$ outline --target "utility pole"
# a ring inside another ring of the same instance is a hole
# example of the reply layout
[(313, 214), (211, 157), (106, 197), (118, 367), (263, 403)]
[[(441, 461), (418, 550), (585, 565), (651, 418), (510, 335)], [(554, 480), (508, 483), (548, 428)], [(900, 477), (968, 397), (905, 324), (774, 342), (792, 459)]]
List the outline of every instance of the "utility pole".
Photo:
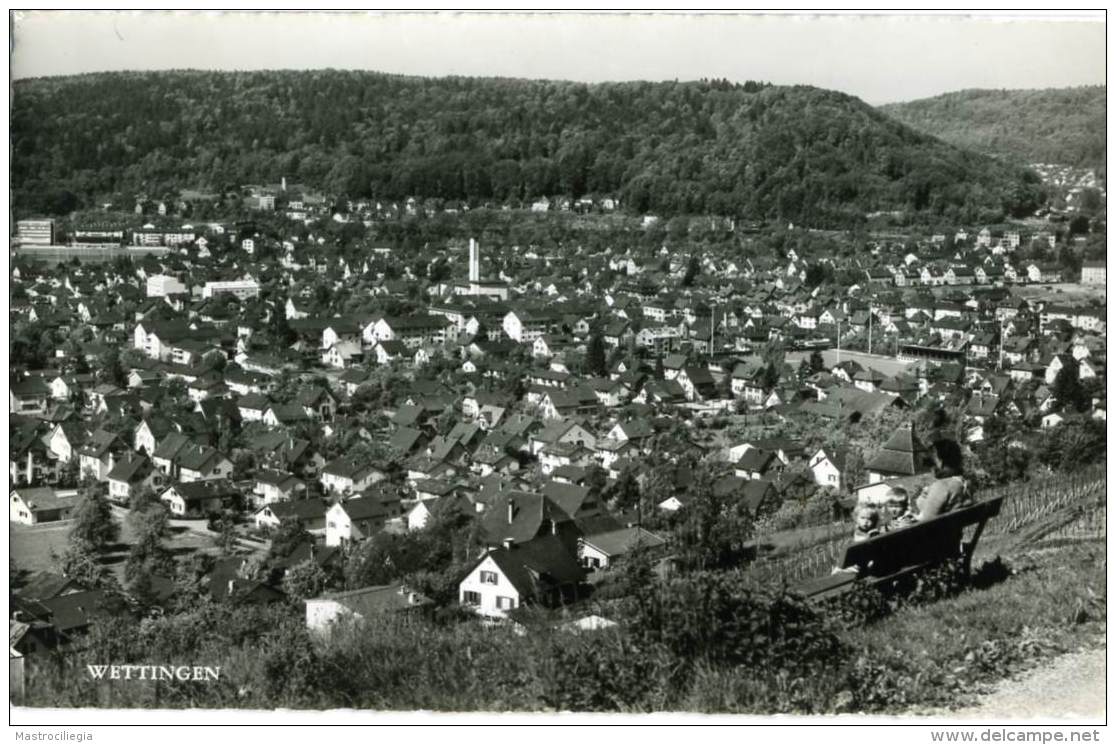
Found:
[(999, 318), (999, 350), (998, 369), (1002, 372), (1003, 367), (1004, 347), (1004, 340), (1003, 317), (1002, 314)]
[(711, 309), (710, 347), (709, 350), (710, 359), (712, 362), (714, 355), (715, 322), (715, 305)]
[(871, 305), (869, 303), (868, 314), (868, 354), (872, 354), (872, 320), (873, 314)]

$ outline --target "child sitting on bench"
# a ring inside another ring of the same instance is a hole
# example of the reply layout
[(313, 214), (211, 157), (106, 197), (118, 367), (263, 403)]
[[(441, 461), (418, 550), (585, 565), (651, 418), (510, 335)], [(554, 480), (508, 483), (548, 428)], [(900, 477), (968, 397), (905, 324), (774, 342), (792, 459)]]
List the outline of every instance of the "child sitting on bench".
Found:
[(883, 530), (889, 531), (909, 526), (917, 522), (917, 516), (910, 511), (910, 502), (908, 492), (903, 487), (891, 487), (886, 497)]
[(876, 508), (868, 506), (862, 506), (857, 510), (856, 517), (856, 526), (852, 542), (857, 543), (865, 541), (880, 535), (880, 514)]

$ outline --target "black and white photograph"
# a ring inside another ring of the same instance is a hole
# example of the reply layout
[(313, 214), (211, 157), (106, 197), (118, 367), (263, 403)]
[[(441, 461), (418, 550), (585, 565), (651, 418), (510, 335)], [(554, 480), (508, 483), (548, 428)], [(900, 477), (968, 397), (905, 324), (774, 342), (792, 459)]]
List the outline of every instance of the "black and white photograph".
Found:
[[(1107, 11), (888, 12), (9, 10), (9, 738), (61, 742), (149, 742), (172, 731), (100, 732), (115, 725), (406, 724), (825, 725), (803, 736), (886, 742), (1100, 742), (1107, 714)], [(723, 732), (774, 743), (789, 732)]]

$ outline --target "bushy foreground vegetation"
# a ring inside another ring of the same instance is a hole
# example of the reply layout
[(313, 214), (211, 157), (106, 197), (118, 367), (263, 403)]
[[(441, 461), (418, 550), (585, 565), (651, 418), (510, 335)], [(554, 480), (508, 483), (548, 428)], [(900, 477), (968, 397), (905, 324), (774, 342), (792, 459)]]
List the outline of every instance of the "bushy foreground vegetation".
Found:
[[(896, 712), (913, 707), (960, 705), (983, 684), (999, 679), (1031, 660), (1086, 644), (1104, 630), (1106, 615), (1104, 546), (1080, 545), (1017, 557), (1011, 567), (991, 561), (959, 595), (948, 583), (929, 588), (923, 602), (908, 603), (877, 620), (817, 609), (782, 590), (757, 589), (737, 574), (701, 572), (661, 582), (638, 561), (622, 577), (631, 591), (628, 602), (608, 608), (609, 616), (626, 621), (617, 629), (575, 634), (555, 628), (556, 619), (528, 613), (517, 627), (486, 628), (474, 620), (450, 617), (340, 628), (327, 643), (314, 641), (305, 629), (301, 609), (291, 604), (259, 608), (202, 604), (187, 614), (95, 627), (86, 650), (38, 667), (29, 679), (27, 704), (42, 706), (330, 708), (469, 710), (692, 711), (758, 713)], [(124, 681), (93, 683), (84, 665), (107, 663), (221, 665), (219, 682), (159, 683)]]
[(285, 176), (330, 194), (394, 200), (410, 196), (475, 201), (528, 201), (543, 196), (618, 195), (624, 208), (635, 213), (723, 215), (786, 220), (822, 227), (858, 223), (867, 212), (897, 210), (987, 223), (1005, 214), (1028, 215), (1042, 199), (1036, 174), (947, 145), (902, 125), (849, 95), (802, 86), (737, 85), (726, 81), (586, 84), (568, 82), (456, 78), (426, 79), (345, 71), (112, 73), (16, 82), (12, 115), (13, 201), (18, 215), (34, 210), (62, 215), (105, 198), (171, 193), (187, 186), (220, 192)]

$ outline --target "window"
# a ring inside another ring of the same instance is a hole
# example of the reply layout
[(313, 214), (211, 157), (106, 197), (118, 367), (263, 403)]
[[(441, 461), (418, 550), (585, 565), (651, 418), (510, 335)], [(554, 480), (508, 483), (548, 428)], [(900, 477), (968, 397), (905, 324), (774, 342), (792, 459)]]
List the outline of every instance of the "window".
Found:
[(496, 572), (486, 571), (481, 571), (480, 576), (480, 582), (484, 584), (491, 584), (493, 585), (498, 584), (498, 578)]
[(467, 605), (480, 605), (481, 601), (480, 593), (473, 591), (463, 591), (462, 596), (462, 602)]
[(515, 601), (513, 598), (498, 596), (496, 599), (496, 605), (497, 609), (515, 609)]

